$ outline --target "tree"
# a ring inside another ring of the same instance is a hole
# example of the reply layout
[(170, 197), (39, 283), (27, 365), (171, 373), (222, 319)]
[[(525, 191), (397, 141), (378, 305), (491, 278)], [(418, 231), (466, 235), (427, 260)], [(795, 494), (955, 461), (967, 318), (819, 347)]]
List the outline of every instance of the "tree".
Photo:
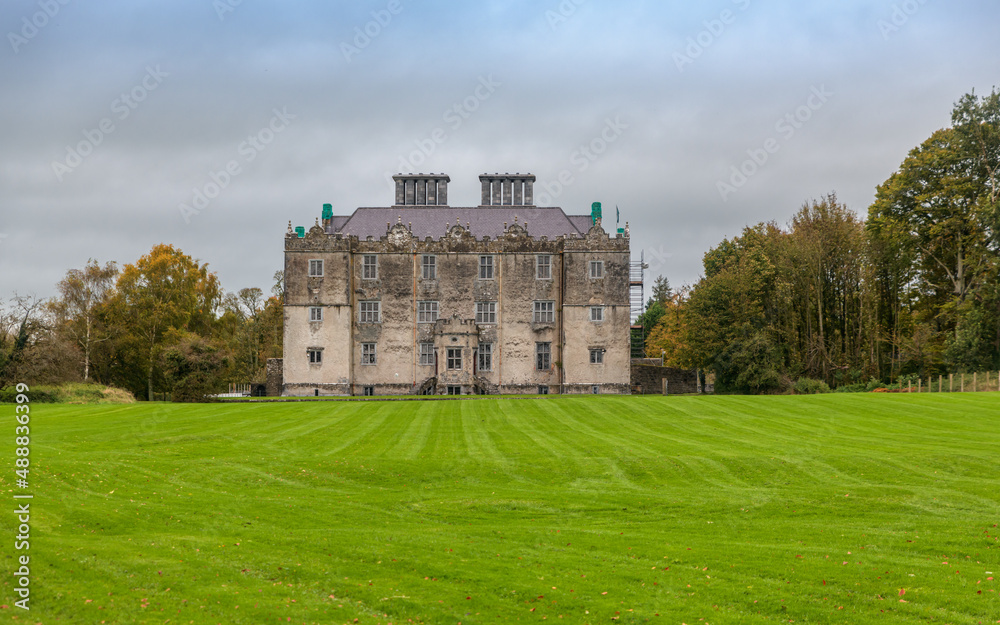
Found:
[(686, 287), (678, 292), (672, 293), (670, 297), (663, 305), (664, 313), (646, 336), (646, 356), (651, 358), (662, 357), (665, 365), (674, 367), (683, 368), (693, 367), (693, 360), (688, 342), (691, 336), (691, 330), (687, 326), (688, 318), (686, 314), (685, 303), (687, 292)]
[(278, 270), (273, 275), (274, 284), (272, 285), (271, 292), (273, 297), (280, 298), (284, 297), (284, 270)]
[(1000, 245), (1000, 231), (997, 227), (1000, 223), (1000, 151), (1000, 93), (995, 88), (988, 97), (977, 98), (974, 92), (964, 95), (954, 107), (952, 115), (952, 125), (956, 132), (959, 149), (973, 162), (972, 175), (978, 182), (983, 191), (979, 199), (990, 220), (994, 246)]
[(172, 331), (171, 345), (163, 350), (161, 358), (165, 376), (171, 386), (172, 402), (198, 402), (205, 401), (207, 396), (219, 391), (223, 383), (221, 377), (228, 364), (225, 351), (212, 341), (192, 333)]
[[(773, 223), (763, 223), (745, 228), (739, 237), (724, 240), (704, 255), (705, 275), (693, 288), (686, 302), (681, 341), (685, 348), (689, 365), (714, 371), (718, 389), (759, 392), (775, 389), (784, 366), (783, 345), (775, 341), (773, 330), (780, 322), (781, 314), (788, 309), (784, 279), (775, 263), (787, 235)], [(754, 371), (746, 375), (743, 369)]]
[(867, 245), (863, 222), (831, 193), (820, 200), (804, 204), (792, 219), (779, 272), (786, 276), (790, 306), (781, 316), (784, 320), (780, 333), (781, 340), (789, 344), (790, 372), (795, 378), (803, 375), (833, 384), (865, 378), (872, 370), (866, 349), (873, 333), (869, 302)]
[(875, 201), (868, 212), (871, 219), (898, 223), (913, 248), (920, 277), (932, 301), (939, 305), (951, 302), (960, 303), (981, 281), (985, 267), (989, 215), (984, 213), (980, 197), (984, 190), (973, 174), (973, 162), (960, 148), (960, 139), (955, 129), (944, 129), (936, 132), (920, 146), (912, 151), (899, 170), (878, 188)]
[[(899, 327), (909, 314), (914, 316), (911, 328), (928, 327), (932, 334), (920, 337), (920, 345), (937, 346), (928, 353), (944, 354), (951, 367), (969, 366), (969, 350), (975, 346), (976, 362), (993, 362), (1000, 351), (984, 352), (996, 330), (990, 325), (995, 317), (988, 291), (997, 274), (1000, 246), (1000, 188), (997, 177), (1000, 169), (1000, 95), (994, 90), (989, 97), (977, 98), (973, 92), (962, 97), (952, 111), (952, 127), (938, 131), (909, 154), (898, 170), (879, 189), (869, 212), (868, 227), (875, 245), (889, 252), (880, 256), (893, 269), (890, 275), (881, 270), (881, 287), (879, 327)], [(895, 346), (914, 341), (915, 337), (893, 336)], [(913, 366), (927, 366), (923, 355)]]
[(26, 378), (29, 360), (28, 356), (31, 349), (45, 329), (41, 318), (44, 302), (33, 296), (19, 296), (15, 294), (11, 301), (13, 306), (0, 312), (0, 386), (26, 381), (34, 382)]
[(647, 306), (652, 304), (654, 302), (658, 302), (661, 304), (665, 304), (671, 300), (673, 293), (668, 279), (660, 274), (655, 280), (652, 289), (652, 297)]
[(227, 330), (229, 338), (230, 349), (233, 355), (234, 376), (240, 380), (263, 380), (265, 376), (262, 358), (262, 346), (266, 338), (265, 331), (261, 323), (267, 302), (263, 298), (263, 291), (258, 288), (243, 288), (238, 293), (226, 295), (223, 306), (225, 311), (222, 321)]
[(100, 321), (99, 310), (107, 301), (110, 296), (118, 270), (115, 262), (108, 262), (102, 267), (95, 259), (90, 259), (82, 270), (74, 269), (69, 270), (65, 278), (56, 285), (61, 296), (52, 302), (51, 309), (57, 317), (60, 329), (79, 346), (83, 354), (83, 381), (89, 381), (93, 347), (97, 344), (109, 340), (112, 336), (108, 330)]
[(641, 325), (643, 328), (643, 336), (648, 336), (649, 334), (659, 321), (666, 311), (663, 305), (657, 301), (652, 301), (643, 313), (636, 319), (636, 325)]
[(154, 375), (158, 362), (158, 356), (165, 344), (165, 338), (169, 330), (184, 330), (203, 336), (209, 336), (215, 322), (215, 313), (220, 303), (220, 287), (216, 275), (208, 271), (207, 264), (202, 265), (171, 245), (159, 244), (135, 263), (124, 267), (117, 281), (117, 291), (111, 304), (116, 319), (123, 331), (127, 343), (126, 350), (136, 361), (136, 365), (145, 372), (147, 397), (152, 401)]

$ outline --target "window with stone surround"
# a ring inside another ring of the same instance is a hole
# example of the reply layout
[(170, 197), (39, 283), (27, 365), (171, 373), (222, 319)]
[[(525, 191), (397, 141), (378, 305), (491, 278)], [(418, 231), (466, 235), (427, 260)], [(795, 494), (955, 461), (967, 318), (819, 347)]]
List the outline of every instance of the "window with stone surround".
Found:
[(493, 343), (480, 343), (478, 350), (478, 371), (492, 371), (492, 367)]
[(551, 279), (551, 255), (538, 255), (536, 258), (536, 279)]
[(363, 279), (371, 279), (373, 280), (378, 278), (378, 272), (377, 255), (363, 255)]
[(376, 350), (376, 343), (362, 343), (362, 356), (361, 365), (377, 365)]
[(426, 280), (436, 280), (436, 257), (432, 255), (422, 255), (422, 278)]
[(533, 319), (534, 323), (550, 323), (554, 322), (554, 301), (535, 301)]
[(380, 323), (380, 302), (376, 301), (364, 301), (359, 303), (359, 321), (362, 323)]
[(494, 256), (480, 256), (479, 275), (479, 280), (494, 280)]
[(420, 344), (419, 363), (421, 365), (434, 365), (434, 344), (429, 342), (425, 342)]
[(551, 366), (551, 342), (540, 342), (536, 344), (536, 370), (543, 371), (549, 370)]
[(590, 261), (590, 278), (595, 279), (600, 279), (604, 277), (604, 261)]
[(417, 318), (418, 323), (432, 323), (437, 321), (439, 312), (439, 304), (435, 301), (422, 301), (418, 303), (418, 309)]
[(496, 302), (477, 302), (476, 307), (476, 324), (494, 324), (497, 322), (496, 309)]

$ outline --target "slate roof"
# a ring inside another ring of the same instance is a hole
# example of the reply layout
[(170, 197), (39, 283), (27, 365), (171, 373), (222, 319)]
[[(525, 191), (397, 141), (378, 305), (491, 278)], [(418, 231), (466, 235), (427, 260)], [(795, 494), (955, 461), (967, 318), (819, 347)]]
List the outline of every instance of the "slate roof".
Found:
[(468, 222), (472, 236), (480, 239), (485, 236), (495, 239), (504, 233), (504, 223), (512, 226), (516, 215), (520, 224), (528, 221), (528, 234), (535, 238), (546, 236), (551, 240), (561, 235), (585, 235), (590, 227), (590, 216), (567, 216), (560, 207), (515, 206), (450, 207), (446, 206), (396, 206), (392, 207), (360, 207), (350, 217), (334, 217), (331, 223), (331, 233), (339, 232), (347, 236), (356, 236), (363, 240), (370, 235), (376, 239), (386, 234), (386, 223), (395, 224), (401, 219), (404, 225), (412, 224), (412, 232), (415, 237), (438, 239), (446, 234), (446, 227), (460, 223), (464, 228)]

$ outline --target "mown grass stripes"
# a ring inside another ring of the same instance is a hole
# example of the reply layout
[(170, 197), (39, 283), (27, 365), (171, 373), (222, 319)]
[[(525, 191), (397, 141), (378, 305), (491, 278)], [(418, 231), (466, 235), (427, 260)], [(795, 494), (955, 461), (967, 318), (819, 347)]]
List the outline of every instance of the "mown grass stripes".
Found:
[[(32, 412), (33, 622), (182, 623), (459, 623), (571, 622), (755, 623), (996, 622), (1000, 617), (997, 587), (1000, 509), (1000, 394), (838, 395), (789, 397), (557, 397), (535, 400), (493, 398), (456, 402), (328, 402), (221, 405), (36, 406)], [(13, 536), (13, 518), (0, 515), (0, 530)], [(12, 491), (12, 460), (0, 484)], [(3, 551), (8, 568), (17, 553)]]

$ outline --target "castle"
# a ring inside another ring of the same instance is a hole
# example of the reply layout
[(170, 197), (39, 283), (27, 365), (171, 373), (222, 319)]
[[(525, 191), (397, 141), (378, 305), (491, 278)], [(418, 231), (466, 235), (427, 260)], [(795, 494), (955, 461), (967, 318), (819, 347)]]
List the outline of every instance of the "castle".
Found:
[(629, 227), (610, 234), (603, 229), (600, 204), (594, 204), (590, 215), (568, 215), (560, 208), (533, 205), (534, 176), (527, 174), (481, 175), (482, 197), (479, 207), (448, 206), (448, 175), (395, 175), (395, 203), (390, 207), (359, 208), (347, 216), (333, 216), (332, 204), (323, 205), (322, 221), (308, 229), (290, 227), (285, 237), (284, 350), (280, 392), (289, 396), (338, 395), (629, 393), (630, 357)]

